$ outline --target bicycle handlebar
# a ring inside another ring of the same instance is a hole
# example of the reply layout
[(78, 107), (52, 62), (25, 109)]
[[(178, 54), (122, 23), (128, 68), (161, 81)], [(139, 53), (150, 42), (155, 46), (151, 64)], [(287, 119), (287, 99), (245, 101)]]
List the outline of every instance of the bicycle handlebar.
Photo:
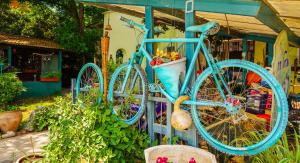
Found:
[(141, 29), (145, 31), (147, 31), (147, 28), (143, 25), (137, 23), (130, 19), (124, 18), (126, 17), (121, 16), (120, 19), (121, 21), (125, 22), (131, 26), (140, 28)]
[(121, 15), (120, 20), (129, 24), (131, 23), (129, 22), (133, 20), (131, 20), (126, 18), (122, 16)]

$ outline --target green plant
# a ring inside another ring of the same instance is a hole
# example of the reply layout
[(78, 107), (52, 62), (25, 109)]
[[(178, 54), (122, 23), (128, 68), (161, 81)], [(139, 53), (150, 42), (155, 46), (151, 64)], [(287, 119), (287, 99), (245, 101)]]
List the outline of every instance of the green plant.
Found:
[(10, 109), (16, 110), (12, 107), (13, 108), (6, 107), (8, 103), (14, 100), (16, 96), (20, 95), (22, 92), (26, 90), (23, 86), (21, 81), (18, 78), (15, 73), (2, 73), (4, 74), (0, 75), (0, 109), (3, 111), (7, 111)]
[(300, 135), (298, 135), (295, 131), (294, 134), (290, 135), (294, 140), (292, 143), (289, 142), (288, 137), (285, 133), (282, 138), (273, 146), (267, 150), (259, 154), (254, 156), (252, 162), (255, 163), (271, 163), (275, 162), (282, 163), (293, 163), (300, 162), (300, 145), (299, 141)]
[(39, 107), (31, 113), (29, 121), (27, 124), (27, 128), (30, 130), (39, 131), (45, 130), (50, 124), (50, 119), (56, 118), (51, 116), (53, 116), (51, 106), (42, 106), (40, 107)]
[(73, 105), (70, 99), (58, 97), (56, 100), (55, 104), (52, 109), (53, 110), (49, 128), (50, 132), (50, 143), (45, 148), (45, 152), (44, 154), (46, 162), (77, 162), (81, 159), (91, 162), (134, 162), (143, 159), (143, 150), (149, 145), (149, 139), (147, 134), (139, 131), (135, 128), (129, 126), (123, 122), (118, 120), (116, 116), (111, 113), (111, 108), (103, 105), (89, 106), (87, 100), (79, 100)]
[(58, 76), (58, 79), (61, 75), (61, 73), (56, 71), (52, 71), (54, 72), (50, 72), (44, 73), (40, 76), (43, 78), (57, 78)]

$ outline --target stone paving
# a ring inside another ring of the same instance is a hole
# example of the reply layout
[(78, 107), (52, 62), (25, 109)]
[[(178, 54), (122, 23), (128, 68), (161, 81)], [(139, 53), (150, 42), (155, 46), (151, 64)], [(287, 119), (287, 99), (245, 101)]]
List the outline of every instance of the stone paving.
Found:
[(34, 152), (41, 152), (42, 150), (41, 148), (48, 143), (49, 139), (48, 138), (48, 131), (43, 131), (45, 132), (39, 132), (31, 133), (14, 137), (9, 138), (0, 140), (0, 163), (11, 163), (16, 161), (16, 159), (22, 156), (33, 152), (32, 144), (31, 142), (31, 137), (33, 142), (34, 148)]

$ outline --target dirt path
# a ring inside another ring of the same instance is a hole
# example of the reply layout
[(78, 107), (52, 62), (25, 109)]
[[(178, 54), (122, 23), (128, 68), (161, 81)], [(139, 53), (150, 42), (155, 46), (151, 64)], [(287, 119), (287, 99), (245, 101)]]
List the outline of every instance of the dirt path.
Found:
[(48, 143), (48, 131), (43, 131), (45, 132), (31, 133), (27, 134), (1, 140), (0, 141), (0, 163), (10, 163), (16, 161), (17, 158), (26, 154), (32, 153), (33, 150), (31, 140), (30, 142), (30, 137), (32, 137), (32, 139), (34, 146), (34, 151), (37, 152), (41, 152), (42, 150), (41, 148)]

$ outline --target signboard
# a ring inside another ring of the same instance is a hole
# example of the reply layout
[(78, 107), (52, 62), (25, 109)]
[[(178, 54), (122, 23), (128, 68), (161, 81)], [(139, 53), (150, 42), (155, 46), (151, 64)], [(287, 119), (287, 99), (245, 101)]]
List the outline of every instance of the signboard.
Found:
[(288, 54), (288, 50), (289, 46), (288, 43), (288, 39), (287, 32), (283, 30), (284, 31), (281, 31), (279, 35), (278, 35), (274, 45), (274, 51), (272, 65), (272, 70), (273, 74), (282, 86), (286, 94), (288, 94), (289, 90), (290, 82), (291, 68), (289, 59)]

